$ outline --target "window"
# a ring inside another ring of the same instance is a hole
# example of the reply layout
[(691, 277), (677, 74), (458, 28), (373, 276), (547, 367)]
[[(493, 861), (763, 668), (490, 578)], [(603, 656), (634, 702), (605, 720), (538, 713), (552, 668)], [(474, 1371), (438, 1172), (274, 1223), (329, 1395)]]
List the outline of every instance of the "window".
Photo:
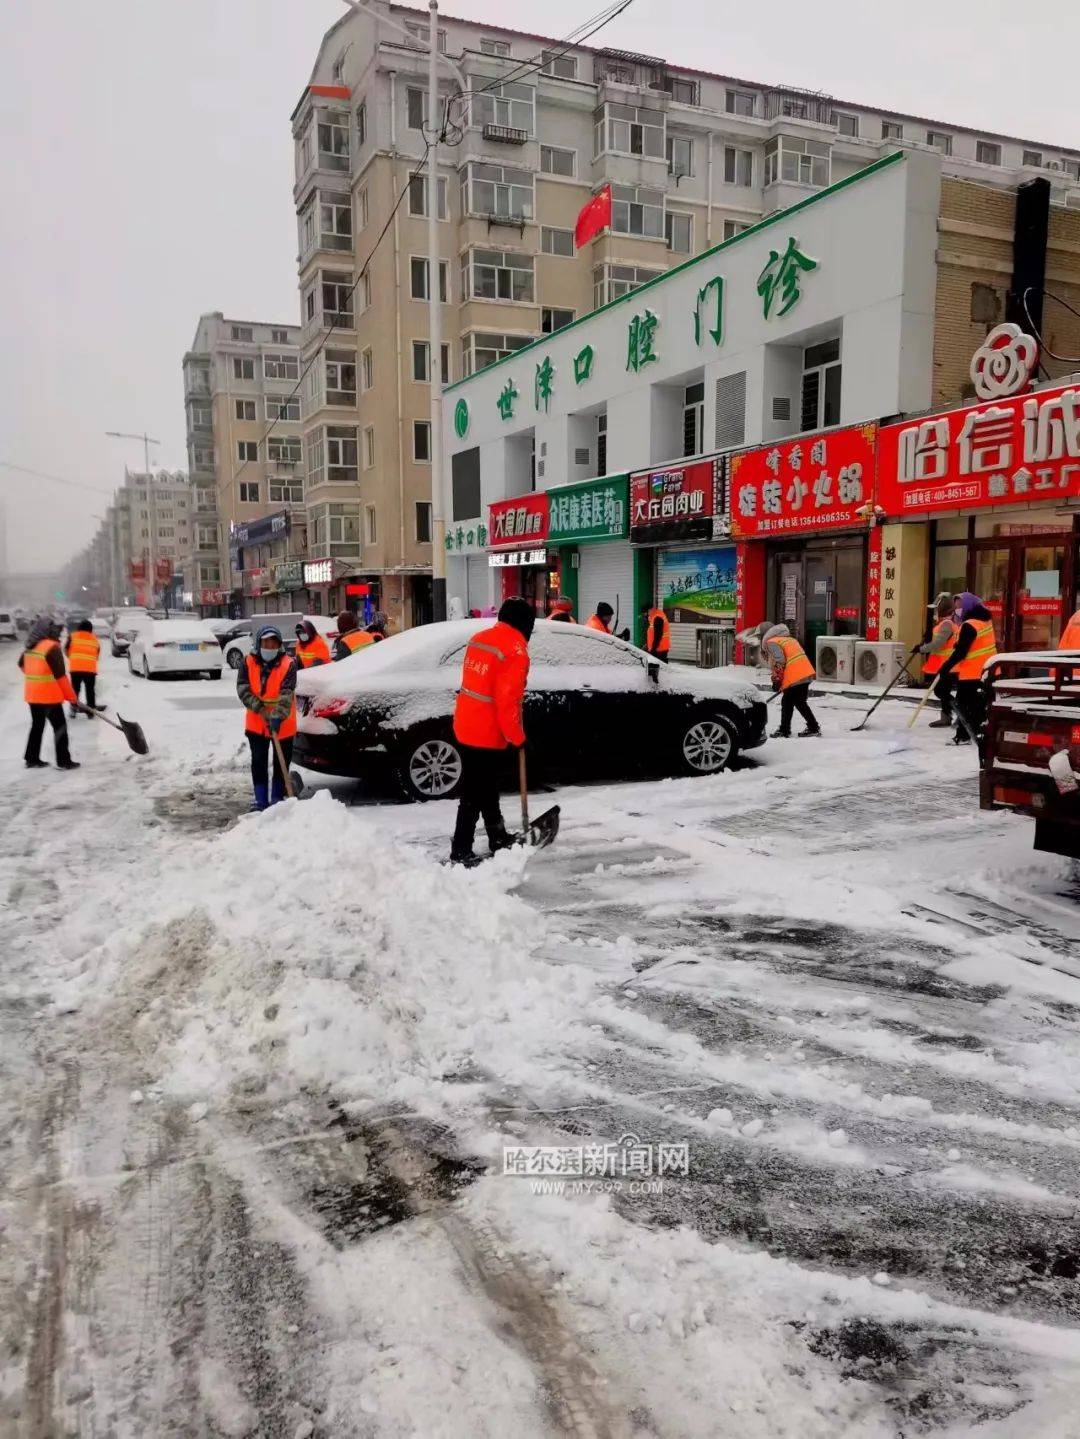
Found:
[(366, 141), (367, 118), (366, 113), (366, 102), (362, 100), (357, 107), (355, 112), (358, 148), (364, 145)]
[(237, 442), (237, 457), (240, 462), (256, 462), (258, 457), (258, 446), (256, 441), (241, 440)]
[(244, 380), (254, 380), (254, 360), (249, 358), (233, 357), (233, 375), (235, 379)]
[(158, 526), (158, 536), (161, 538), (166, 538), (170, 539), (175, 537), (175, 527), (171, 526)]
[(1001, 145), (983, 141), (978, 141), (976, 145), (976, 160), (980, 163), (991, 165), (999, 165), (1001, 161)]
[(724, 146), (724, 183), (748, 187), (752, 185), (753, 169), (753, 151), (727, 146)]
[(947, 156), (952, 154), (952, 136), (943, 132), (927, 131), (926, 143), (930, 146), (937, 149)]
[(605, 408), (597, 417), (597, 472), (600, 476), (607, 474), (607, 413)]
[[(409, 215), (424, 217), (428, 215), (428, 199), (429, 179), (428, 175), (415, 175), (410, 178), (409, 187)], [(438, 219), (449, 220), (448, 183), (446, 177), (437, 177)]]
[(357, 192), (357, 231), (363, 231), (369, 223), (369, 199), (368, 190), (366, 186)]
[(317, 129), (319, 166), (326, 169), (345, 170), (349, 169), (349, 120), (347, 111), (339, 110), (327, 110), (320, 113)]
[[(421, 22), (405, 21), (404, 28), (411, 37), (411, 47), (420, 49), (426, 52), (429, 48), (429, 27), (427, 21)], [(445, 29), (439, 28), (437, 32), (437, 48), (440, 53), (446, 53), (447, 33)]]
[(239, 486), (239, 498), (241, 503), (252, 503), (256, 504), (260, 503), (260, 484), (256, 481), (240, 481)]
[(576, 163), (576, 152), (572, 150), (540, 145), (540, 169), (542, 173), (571, 177), (575, 175)]
[(483, 250), (470, 250), (465, 252), (462, 262), (462, 299), (480, 298), (529, 303), (534, 302), (534, 256), (507, 252)]
[(376, 455), (375, 446), (375, 430), (373, 426), (366, 426), (363, 432), (363, 466), (365, 470), (374, 468)]
[(357, 457), (356, 428), (351, 426), (329, 426), (325, 428), (326, 442), (327, 478), (330, 483), (355, 483), (357, 479)]
[(415, 511), (416, 541), (420, 543), (430, 543), (432, 539), (432, 506), (430, 502), (416, 502)]
[(768, 141), (765, 151), (765, 182), (766, 186), (783, 181), (821, 188), (829, 185), (831, 152), (829, 146), (822, 142), (795, 139), (789, 136), (781, 136)]
[(596, 113), (595, 134), (595, 153), (611, 152), (649, 156), (662, 159), (665, 155), (665, 118), (663, 112), (612, 103), (606, 105)]
[(306, 256), (314, 249), (316, 242), (316, 197), (314, 191), (304, 203), (298, 214), (298, 236), (301, 255)]
[[(412, 343), (413, 369), (413, 380), (419, 383), (427, 383), (429, 379), (429, 341), (415, 340)], [(442, 384), (450, 384), (450, 345), (445, 342), (442, 346)]]
[(498, 85), (487, 86), (479, 93), (472, 93), (472, 124), (479, 126), (493, 125), (521, 130), (530, 136), (534, 134), (535, 91), (534, 87), (516, 82), (509, 82)]
[(670, 95), (675, 102), (697, 106), (699, 98), (699, 88), (697, 82), (686, 78), (669, 75), (663, 75), (656, 86)]
[(191, 427), (199, 429), (212, 429), (212, 411), (210, 406), (205, 404), (191, 404), (189, 408), (189, 416)]
[(316, 311), (315, 302), (315, 289), (314, 285), (310, 285), (304, 289), (302, 302), (303, 308), (303, 314), (306, 321), (310, 322), (314, 320)]
[(407, 88), (406, 93), (407, 128), (422, 131), (427, 121), (427, 93), (424, 89), (412, 88)]
[(239, 421), (254, 421), (256, 418), (256, 407), (254, 399), (237, 399), (235, 402), (235, 418)]
[(296, 381), (299, 377), (299, 356), (286, 354), (268, 353), (263, 356), (263, 371), (265, 379), (288, 380)]
[(289, 504), (301, 504), (303, 500), (303, 480), (298, 476), (277, 475), (268, 477), (268, 490), (270, 503)]
[(361, 386), (363, 391), (368, 391), (373, 388), (374, 382), (373, 350), (369, 347), (362, 352), (361, 359)]
[(480, 37), (480, 52), (489, 55), (505, 57), (510, 55), (510, 46), (508, 42), (486, 37)]
[(835, 112), (834, 119), (838, 130), (841, 135), (848, 137), (858, 137), (859, 131), (859, 120), (858, 116), (841, 112)]
[(298, 465), (302, 460), (302, 443), (299, 437), (270, 435), (267, 440), (267, 456), (269, 461), (280, 464)]
[(689, 138), (681, 136), (669, 136), (667, 140), (667, 158), (668, 172), (676, 176), (691, 175), (693, 171), (693, 144)]
[(470, 213), (526, 220), (533, 218), (533, 178), (530, 172), (497, 165), (472, 163), (466, 169), (466, 207)]
[(321, 298), (324, 323), (345, 328), (353, 328), (352, 295), (352, 283), (348, 275), (335, 272), (323, 272), (321, 278)]
[[(410, 257), (410, 273), (411, 295), (413, 299), (425, 300), (429, 299), (429, 263), (426, 258)], [(439, 260), (440, 297), (440, 302), (449, 303), (449, 261)]]
[(430, 462), (431, 456), (431, 434), (430, 421), (413, 421), (413, 457), (416, 462)]
[(266, 395), (265, 400), (265, 415), (267, 420), (296, 423), (301, 419), (300, 406), (300, 399), (298, 395), (284, 396)]
[(598, 308), (602, 305), (619, 298), (664, 272), (656, 268), (609, 263), (595, 268), (593, 274), (594, 286), (594, 308)]
[(881, 126), (881, 136), (883, 140), (894, 140), (899, 141), (903, 139), (903, 126), (901, 122), (887, 121), (882, 121)]
[(572, 80), (577, 79), (577, 61), (576, 57), (551, 51), (542, 51), (542, 74), (556, 78)]
[(1038, 151), (1025, 149), (1022, 155), (1022, 165), (1027, 166), (1041, 168), (1043, 164), (1043, 157), (1042, 153)]
[(462, 344), (463, 374), (467, 376), (477, 372), (532, 343), (531, 337), (481, 332), (475, 332), (463, 336)]
[(349, 195), (320, 192), (320, 246), (325, 249), (352, 249), (352, 215)]
[(541, 331), (545, 334), (552, 334), (573, 322), (575, 312), (570, 309), (543, 307), (541, 311)]
[(723, 237), (724, 241), (732, 239), (737, 235), (751, 228), (751, 224), (733, 220), (725, 220), (723, 223)]
[(328, 350), (325, 354), (324, 367), (326, 390), (326, 401), (327, 405), (349, 406), (356, 405), (356, 371), (355, 356), (349, 353)]
[(726, 111), (730, 114), (752, 117), (755, 113), (755, 106), (756, 98), (753, 92), (728, 89), (726, 93)]
[(233, 341), (252, 343), (253, 339), (253, 331), (251, 327), (233, 325), (231, 328), (231, 337)]
[(573, 231), (541, 226), (541, 249), (543, 253), (573, 258), (574, 253), (574, 240)]
[(613, 233), (659, 238), (664, 236), (664, 192), (639, 186), (611, 185), (612, 217), (611, 228)]
[(807, 347), (804, 353), (802, 383), (800, 427), (804, 432), (839, 423), (841, 380), (840, 343), (838, 338)]
[(683, 420), (683, 457), (702, 454), (705, 448), (704, 441), (704, 382), (686, 386), (684, 393)]
[(295, 151), (295, 167), (297, 180), (305, 173), (311, 164), (313, 155), (311, 127), (310, 121), (297, 141)]
[(667, 248), (675, 253), (688, 254), (692, 253), (693, 218), (691, 214), (682, 212), (668, 211), (665, 218), (665, 229)]
[(218, 536), (217, 527), (212, 525), (199, 525), (197, 531), (197, 542), (199, 547), (203, 549), (214, 549), (218, 543)]
[(284, 344), (286, 345), (290, 343), (289, 332), (284, 329), (272, 329), (271, 334), (272, 343)]
[(377, 540), (377, 526), (376, 507), (373, 505), (366, 505), (365, 511), (366, 543), (374, 545)]

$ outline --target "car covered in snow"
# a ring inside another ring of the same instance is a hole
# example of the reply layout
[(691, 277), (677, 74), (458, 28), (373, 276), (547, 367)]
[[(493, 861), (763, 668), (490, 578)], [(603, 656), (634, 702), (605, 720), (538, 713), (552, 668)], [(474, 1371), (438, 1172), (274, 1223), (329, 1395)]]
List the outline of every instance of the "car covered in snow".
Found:
[(134, 606), (126, 607), (116, 610), (109, 634), (112, 657), (121, 657), (126, 654), (139, 626), (150, 622), (150, 616), (146, 607)]
[(331, 646), (338, 633), (336, 616), (329, 616), (294, 613), (274, 614), (250, 616), (236, 623), (236, 630), (223, 637), (219, 637), (225, 660), (233, 670), (238, 670), (246, 656), (251, 652), (253, 634), (264, 625), (273, 625), (281, 631), (287, 651), (294, 652), (296, 643), (295, 627), (302, 621), (310, 621), (319, 635)]
[[(580, 626), (538, 621), (529, 646), (531, 665), (524, 708), (532, 771), (571, 776), (628, 778), (653, 773), (713, 774), (730, 765), (739, 752), (759, 746), (765, 739), (766, 709), (758, 690), (748, 683), (709, 672), (660, 664), (645, 652), (616, 638)], [(390, 767), (407, 796), (419, 800), (454, 797), (463, 772), (460, 749), (453, 735), (452, 719), (467, 641), (492, 621), (472, 618), (414, 628), (333, 664), (306, 670), (298, 678), (298, 731), (293, 761), (316, 772), (362, 778)]]
[(220, 678), (222, 671), (221, 650), (213, 631), (205, 620), (191, 616), (168, 619), (149, 619), (137, 628), (128, 650), (128, 667), (132, 674), (139, 674), (148, 679), (166, 673), (203, 674), (212, 679)]
[(17, 637), (17, 631), (14, 617), (10, 611), (4, 610), (0, 610), (0, 640), (16, 641)]

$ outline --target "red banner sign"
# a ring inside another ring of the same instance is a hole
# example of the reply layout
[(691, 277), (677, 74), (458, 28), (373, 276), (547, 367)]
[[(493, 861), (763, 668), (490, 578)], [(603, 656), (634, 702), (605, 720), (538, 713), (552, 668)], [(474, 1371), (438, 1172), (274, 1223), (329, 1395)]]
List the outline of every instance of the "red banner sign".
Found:
[(880, 528), (875, 526), (870, 532), (867, 571), (866, 617), (866, 639), (875, 642), (879, 639), (879, 625), (881, 602), (882, 558), (882, 533)]
[(1048, 598), (1040, 597), (1036, 598), (1022, 595), (1019, 604), (1021, 616), (1037, 617), (1056, 616), (1061, 613), (1062, 601), (1060, 597)]
[(712, 518), (723, 504), (722, 479), (718, 482), (721, 465), (712, 460), (694, 462), (684, 467), (642, 472), (630, 476), (631, 527), (665, 524), (673, 521)]
[(161, 582), (167, 582), (171, 580), (172, 576), (172, 563), (170, 558), (166, 557), (158, 557), (155, 563), (155, 572), (157, 580)]
[(146, 566), (144, 561), (140, 560), (131, 560), (129, 568), (132, 581), (143, 581), (146, 577)]
[(890, 516), (1015, 504), (1080, 497), (1080, 389), (1057, 388), (973, 406), (881, 428), (878, 449), (878, 502)]
[(541, 542), (547, 539), (549, 527), (549, 504), (547, 492), (539, 492), (509, 500), (496, 502), (489, 506), (489, 544), (490, 548), (520, 547), (522, 541)]
[(730, 463), (732, 533), (738, 536), (762, 537), (856, 526), (867, 523), (858, 510), (873, 500), (876, 426), (872, 424), (833, 430), (766, 445), (731, 456)]
[(202, 589), (199, 593), (199, 603), (205, 606), (223, 603), (227, 598), (227, 592), (220, 589)]

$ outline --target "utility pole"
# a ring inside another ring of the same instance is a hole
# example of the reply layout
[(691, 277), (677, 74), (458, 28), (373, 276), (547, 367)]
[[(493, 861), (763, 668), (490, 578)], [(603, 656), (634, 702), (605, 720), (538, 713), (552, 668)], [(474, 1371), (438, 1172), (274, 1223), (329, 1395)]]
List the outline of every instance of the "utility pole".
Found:
[(142, 441), (144, 446), (145, 477), (146, 481), (148, 501), (149, 529), (148, 566), (149, 596), (152, 608), (156, 590), (156, 499), (150, 470), (149, 449), (150, 444), (158, 445), (162, 443), (143, 432), (142, 434), (109, 431), (105, 432), (108, 437)]

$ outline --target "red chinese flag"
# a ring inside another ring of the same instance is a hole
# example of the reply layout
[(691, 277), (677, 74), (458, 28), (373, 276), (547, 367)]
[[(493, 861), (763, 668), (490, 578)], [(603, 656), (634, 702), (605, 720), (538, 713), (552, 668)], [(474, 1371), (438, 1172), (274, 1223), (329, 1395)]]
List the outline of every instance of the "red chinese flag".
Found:
[(574, 231), (575, 247), (579, 249), (604, 230), (610, 227), (611, 221), (612, 195), (610, 184), (607, 184), (587, 202), (578, 215)]

